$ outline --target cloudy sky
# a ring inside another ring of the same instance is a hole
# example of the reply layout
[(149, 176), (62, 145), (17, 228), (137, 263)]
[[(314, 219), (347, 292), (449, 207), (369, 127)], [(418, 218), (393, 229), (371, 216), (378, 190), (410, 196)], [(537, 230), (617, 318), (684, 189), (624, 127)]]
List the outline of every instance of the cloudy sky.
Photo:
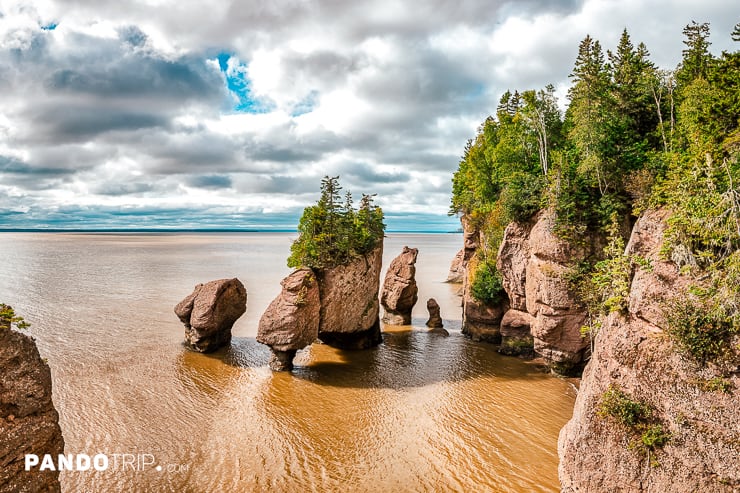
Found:
[(683, 26), (693, 20), (712, 24), (712, 50), (734, 49), (729, 34), (740, 16), (737, 0), (517, 0), (346, 1), (342, 0), (223, 0), (212, 2), (197, 0), (0, 0), (0, 228), (294, 228), (303, 207), (315, 201), (322, 175), (340, 175), (341, 184), (355, 195), (374, 193), (386, 213), (389, 230), (454, 230), (457, 219), (447, 217), (451, 178), (465, 144), (507, 88), (524, 90), (555, 83), (563, 105), (579, 41), (589, 33), (611, 49), (626, 26), (635, 42), (645, 41), (657, 65), (673, 69), (680, 57)]

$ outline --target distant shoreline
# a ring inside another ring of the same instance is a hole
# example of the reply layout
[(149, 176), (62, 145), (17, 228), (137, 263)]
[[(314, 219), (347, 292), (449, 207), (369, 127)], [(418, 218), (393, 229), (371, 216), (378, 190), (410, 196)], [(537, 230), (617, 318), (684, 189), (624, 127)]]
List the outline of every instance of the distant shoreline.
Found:
[[(297, 230), (285, 229), (242, 229), (232, 228), (210, 229), (206, 228), (190, 229), (163, 229), (159, 228), (127, 229), (67, 229), (45, 228), (0, 228), (0, 233), (64, 233), (87, 234), (150, 234), (154, 233), (163, 234), (206, 233), (297, 233)], [(462, 234), (462, 231), (407, 230), (387, 230), (386, 234)]]

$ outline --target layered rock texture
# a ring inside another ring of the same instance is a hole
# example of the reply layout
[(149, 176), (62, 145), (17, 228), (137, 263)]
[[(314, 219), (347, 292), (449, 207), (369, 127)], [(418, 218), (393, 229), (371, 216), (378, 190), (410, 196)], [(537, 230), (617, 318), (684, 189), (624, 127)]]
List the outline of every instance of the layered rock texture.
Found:
[(401, 254), (392, 261), (386, 273), (381, 293), (381, 303), (384, 308), (383, 323), (391, 325), (407, 325), (411, 323), (412, 310), (418, 299), (418, 289), (415, 278), (415, 265), (419, 249), (404, 247)]
[(282, 291), (271, 303), (263, 314), (259, 322), (257, 337), (257, 341), (270, 346), (272, 353), (270, 364), (271, 369), (278, 371), (292, 370), (292, 361), (296, 351), (308, 346), (317, 339), (319, 330), (320, 299), (318, 282), (312, 270), (304, 268), (295, 271), (281, 281)]
[(0, 320), (0, 492), (60, 492), (59, 472), (38, 470), (27, 472), (23, 469), (25, 454), (36, 454), (41, 459), (44, 454), (51, 454), (55, 461), (58, 455), (63, 453), (64, 443), (58, 420), (58, 415), (52, 403), (52, 384), (49, 366), (41, 359), (35, 343), (31, 337), (10, 329), (9, 325)]
[(185, 342), (188, 347), (199, 352), (212, 352), (230, 343), (232, 326), (241, 315), (245, 313), (247, 301), (247, 293), (243, 284), (237, 278), (216, 280), (203, 284), (196, 285), (192, 293), (175, 306), (175, 312), (185, 327)]
[[(737, 371), (718, 377), (716, 368), (701, 365), (679, 351), (665, 333), (664, 302), (681, 293), (690, 279), (682, 275), (675, 264), (662, 260), (660, 254), (668, 212), (660, 210), (646, 212), (636, 223), (627, 247), (627, 254), (637, 254), (650, 261), (651, 268), (637, 267), (631, 278), (628, 311), (609, 315), (595, 339), (594, 354), (585, 369), (572, 418), (559, 434), (559, 472), (563, 493), (602, 491), (643, 492), (704, 492), (727, 493), (740, 491), (740, 411), (740, 377)], [(651, 449), (645, 446), (644, 430), (625, 425), (601, 411), (606, 391), (616, 388), (631, 400), (651, 409), (650, 425), (660, 427), (668, 441), (662, 446)]]
[(379, 291), (383, 248), (382, 243), (369, 253), (358, 257), (349, 263), (316, 272), (320, 294), (320, 308), (319, 337), (325, 344), (344, 349), (365, 349), (381, 343), (378, 295)]

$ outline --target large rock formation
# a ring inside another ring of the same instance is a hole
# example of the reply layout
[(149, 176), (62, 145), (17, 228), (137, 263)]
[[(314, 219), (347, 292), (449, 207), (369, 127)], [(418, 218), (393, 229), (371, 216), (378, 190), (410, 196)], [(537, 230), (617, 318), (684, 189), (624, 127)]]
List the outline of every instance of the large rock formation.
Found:
[(321, 299), (319, 334), (319, 339), (330, 346), (346, 349), (365, 349), (381, 343), (378, 294), (379, 290), (383, 247), (382, 242), (369, 253), (353, 259), (350, 263), (316, 271)]
[(185, 342), (188, 347), (199, 352), (212, 352), (231, 342), (231, 329), (236, 320), (246, 311), (247, 295), (245, 287), (237, 278), (216, 280), (194, 286), (194, 291), (175, 306), (175, 313), (185, 326)]
[[(718, 493), (740, 492), (740, 469), (736, 466), (740, 453), (740, 375), (735, 372), (720, 378), (711, 367), (703, 367), (679, 352), (664, 332), (665, 322), (663, 316), (664, 301), (682, 292), (691, 279), (679, 274), (677, 266), (660, 258), (667, 211), (648, 211), (636, 222), (626, 253), (640, 255), (650, 261), (651, 268), (638, 267), (632, 277), (627, 314), (610, 314), (596, 337), (594, 354), (585, 369), (572, 418), (559, 434), (559, 472), (563, 493), (599, 491), (646, 492), (651, 491), (684, 493), (703, 491)], [(611, 388), (617, 388), (633, 401), (652, 408), (651, 422), (671, 438), (662, 448), (651, 450), (645, 447), (639, 432), (599, 412), (604, 395)]]
[(415, 264), (418, 254), (418, 249), (404, 246), (401, 254), (392, 261), (386, 273), (381, 293), (381, 302), (385, 311), (382, 319), (385, 324), (394, 325), (407, 325), (411, 323), (411, 316), (412, 310), (418, 299), (418, 289), (415, 278)]
[(292, 369), (292, 361), (296, 351), (308, 346), (317, 339), (319, 330), (320, 300), (318, 283), (312, 270), (305, 268), (295, 271), (281, 281), (282, 291), (271, 303), (263, 314), (259, 322), (257, 337), (257, 341), (270, 346), (272, 353), (270, 367), (276, 371), (288, 371)]
[(64, 445), (57, 413), (52, 402), (52, 385), (50, 369), (40, 356), (35, 343), (31, 337), (10, 329), (9, 324), (0, 320), (0, 492), (60, 492), (58, 471), (25, 471), (25, 454), (35, 454), (41, 460), (45, 454), (51, 454), (55, 461), (58, 455), (63, 453)]

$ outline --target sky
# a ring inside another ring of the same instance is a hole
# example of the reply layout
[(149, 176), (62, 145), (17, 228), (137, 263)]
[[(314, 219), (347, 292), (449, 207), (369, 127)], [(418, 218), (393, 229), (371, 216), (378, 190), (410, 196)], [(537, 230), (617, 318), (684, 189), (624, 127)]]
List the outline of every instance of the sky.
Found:
[(486, 0), (371, 0), (360, 2), (340, 0), (205, 1), (197, 0), (0, 0), (0, 228), (109, 229), (294, 229), (303, 208), (317, 201), (321, 177), (340, 175), (340, 184), (356, 198), (373, 193), (384, 211), (389, 231), (452, 231), (460, 224), (448, 215), (452, 176), (466, 144), (506, 90), (539, 89), (552, 82), (563, 108), (578, 44), (588, 33), (612, 50), (625, 27), (636, 44), (644, 41), (660, 68), (675, 68), (681, 57), (683, 27), (693, 20), (711, 23), (711, 51), (736, 50), (729, 35), (740, 16), (737, 0)]

